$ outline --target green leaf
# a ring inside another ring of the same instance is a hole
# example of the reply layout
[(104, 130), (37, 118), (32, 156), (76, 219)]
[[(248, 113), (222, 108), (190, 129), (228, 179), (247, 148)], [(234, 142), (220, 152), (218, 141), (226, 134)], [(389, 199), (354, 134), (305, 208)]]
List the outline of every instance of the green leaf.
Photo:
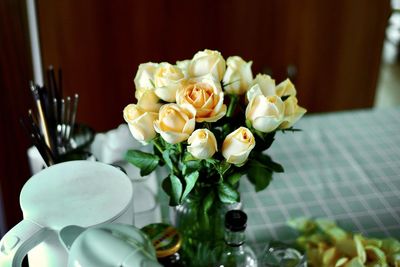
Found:
[(243, 173), (239, 172), (235, 172), (237, 173), (234, 173), (228, 177), (227, 176), (227, 181), (231, 186), (235, 186), (243, 175)]
[(218, 171), (221, 176), (223, 176), (226, 172), (227, 171), (228, 171), (231, 166), (231, 164), (224, 160), (224, 161), (221, 162), (218, 167)]
[(195, 185), (197, 180), (199, 176), (199, 172), (197, 171), (195, 171), (184, 177), (186, 185), (185, 184), (185, 189), (183, 193), (181, 199), (181, 203), (191, 191)]
[[(170, 206), (174, 206), (179, 205), (179, 201), (176, 200), (176, 197), (173, 190), (171, 178), (170, 175), (163, 180), (161, 185), (164, 191), (169, 197), (169, 204)], [(178, 187), (179, 189), (179, 184)]]
[(171, 198), (172, 193), (172, 189), (171, 182), (169, 176), (165, 178), (164, 178), (161, 184), (161, 186), (165, 193)]
[(227, 183), (226, 183), (223, 182), (218, 185), (218, 196), (221, 202), (229, 204), (235, 203), (239, 201), (239, 193)]
[(274, 172), (280, 173), (284, 172), (282, 165), (273, 161), (271, 157), (265, 154), (259, 153), (255, 156), (255, 157), (258, 161), (262, 163), (265, 167)]
[(252, 124), (250, 120), (246, 119), (245, 123), (246, 123), (247, 128), (252, 129)]
[(254, 184), (256, 192), (260, 191), (264, 189), (268, 186), (272, 179), (272, 171), (264, 165), (261, 163), (255, 160), (249, 160), (248, 165), (248, 172), (247, 174), (250, 181), (250, 182)]
[(218, 163), (218, 160), (211, 158), (207, 158), (209, 159), (205, 159), (206, 162), (210, 164), (214, 165)]
[(274, 138), (276, 131), (275, 131), (268, 133), (264, 133), (256, 130), (252, 128), (252, 132), (255, 133), (256, 144), (257, 144), (255, 148), (254, 147), (254, 151), (263, 151), (267, 149), (271, 146), (275, 139)]
[(197, 160), (198, 159), (194, 157), (191, 153), (187, 152), (185, 152), (183, 157), (183, 161), (185, 162)]
[(192, 161), (184, 162), (183, 165), (182, 170), (182, 174), (185, 175), (189, 174), (199, 169), (200, 169), (201, 165), (201, 160), (194, 160)]
[(214, 191), (212, 191), (207, 194), (207, 195), (204, 199), (203, 203), (203, 207), (202, 211), (205, 215), (211, 207), (214, 202), (215, 196), (215, 195)]
[(175, 206), (180, 204), (180, 200), (182, 192), (182, 184), (179, 178), (174, 175), (171, 174), (163, 180), (162, 185), (162, 187), (165, 192), (170, 198), (169, 206)]
[(158, 156), (160, 160), (159, 161), (158, 165), (163, 166), (165, 165), (165, 163), (163, 159), (162, 158), (162, 153), (159, 149), (154, 146), (153, 149), (154, 155)]
[(162, 156), (165, 162), (170, 169), (171, 170), (175, 169), (174, 168), (172, 161), (170, 157), (170, 151), (168, 150), (166, 150), (162, 152)]
[(159, 162), (160, 158), (156, 155), (144, 152), (137, 150), (128, 150), (126, 154), (125, 155), (125, 159), (132, 164), (139, 168), (140, 168), (140, 174), (141, 176), (145, 176), (151, 173), (157, 166)]
[(171, 189), (169, 204), (171, 206), (175, 206), (180, 204), (181, 203), (180, 201), (182, 194), (182, 183), (180, 179), (176, 176), (172, 174), (169, 177), (170, 185)]

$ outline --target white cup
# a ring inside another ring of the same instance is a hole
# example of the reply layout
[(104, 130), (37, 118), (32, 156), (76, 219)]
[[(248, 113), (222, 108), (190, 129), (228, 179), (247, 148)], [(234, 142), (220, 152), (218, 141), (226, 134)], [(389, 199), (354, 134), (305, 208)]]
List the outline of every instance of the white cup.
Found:
[(41, 171), (27, 181), (20, 194), (20, 203), (24, 219), (10, 230), (0, 241), (0, 267), (20, 267), (23, 258), (28, 252), (29, 267), (67, 267), (68, 254), (58, 238), (59, 231), (69, 225), (77, 225), (85, 228), (108, 223), (132, 223), (133, 217), (133, 193), (131, 181), (123, 172), (112, 166), (100, 162), (80, 161), (69, 161), (52, 166)]

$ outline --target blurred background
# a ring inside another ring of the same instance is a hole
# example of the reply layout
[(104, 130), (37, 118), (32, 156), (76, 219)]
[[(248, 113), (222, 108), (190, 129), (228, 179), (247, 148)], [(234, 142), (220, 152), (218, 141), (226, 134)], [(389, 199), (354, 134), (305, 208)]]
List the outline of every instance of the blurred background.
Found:
[[(219, 50), (225, 58), (232, 55), (239, 55), (247, 61), (253, 59), (253, 73), (263, 72), (271, 74), (278, 83), (289, 76), (297, 87), (299, 101), (310, 113), (393, 106), (400, 105), (400, 69), (399, 65), (400, 15), (394, 10), (399, 8), (399, 1), (381, 0), (340, 0), (334, 1), (322, 0), (219, 0), (188, 1), (178, 0), (131, 1), (21, 0), (1, 0), (0, 5), (0, 130), (0, 201), (0, 236), (22, 218), (19, 206), (19, 191), (30, 176), (26, 153), (30, 144), (19, 123), (19, 118), (26, 115), (28, 109), (34, 106), (28, 83), (31, 79), (38, 82), (38, 73), (50, 64), (63, 70), (64, 95), (73, 95), (76, 91), (80, 96), (80, 101), (77, 120), (91, 126), (98, 132), (114, 128), (123, 123), (122, 110), (129, 103), (135, 102), (133, 79), (139, 64), (150, 61), (158, 62), (165, 61), (173, 63), (178, 60), (189, 59), (198, 51), (206, 48)], [(36, 21), (38, 30), (37, 51), (33, 54), (29, 30)], [(36, 16), (36, 20), (28, 19), (28, 14)]]

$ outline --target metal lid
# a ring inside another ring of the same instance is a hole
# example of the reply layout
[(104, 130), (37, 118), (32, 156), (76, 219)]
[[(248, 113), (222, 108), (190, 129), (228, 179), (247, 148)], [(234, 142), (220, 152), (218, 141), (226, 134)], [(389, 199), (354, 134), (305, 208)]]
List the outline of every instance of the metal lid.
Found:
[(240, 210), (231, 210), (226, 213), (225, 218), (225, 227), (231, 231), (236, 232), (245, 230), (247, 226), (247, 217), (246, 213)]
[(177, 230), (177, 229), (167, 224), (161, 223), (154, 223), (156, 224), (151, 224), (144, 227), (141, 230), (148, 235), (156, 250), (157, 258), (161, 258), (166, 257), (172, 255), (178, 251), (181, 246), (182, 240), (181, 236)]

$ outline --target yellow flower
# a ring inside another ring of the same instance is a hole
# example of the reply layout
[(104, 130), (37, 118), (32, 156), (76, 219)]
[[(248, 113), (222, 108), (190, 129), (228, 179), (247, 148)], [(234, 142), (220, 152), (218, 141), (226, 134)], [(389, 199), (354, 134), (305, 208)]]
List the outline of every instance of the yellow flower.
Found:
[(250, 88), (247, 92), (246, 96), (249, 102), (251, 99), (257, 95), (262, 95), (267, 96), (276, 95), (275, 86), (275, 80), (272, 79), (269, 75), (263, 74), (258, 74), (254, 80), (252, 82)]
[(220, 83), (216, 83), (211, 79), (204, 79), (200, 82), (191, 82), (185, 87), (177, 91), (176, 101), (178, 105), (188, 104), (192, 105), (196, 110), (196, 121), (201, 122), (205, 121), (208, 122), (214, 122), (218, 120), (226, 114), (226, 106), (227, 105), (223, 104), (224, 94), (219, 84)]
[(159, 133), (165, 141), (171, 144), (175, 144), (187, 140), (192, 132), (194, 131), (195, 125), (195, 120), (196, 110), (190, 105), (178, 105), (174, 103), (162, 105), (159, 112), (158, 120), (155, 121), (154, 124), (155, 131)]
[(288, 79), (285, 80), (276, 86), (275, 90), (277, 95), (281, 97), (284, 96), (296, 96), (296, 90), (292, 82)]
[(125, 120), (128, 124), (129, 129), (133, 137), (137, 140), (141, 142), (148, 142), (152, 140), (156, 135), (156, 133), (153, 127), (153, 122), (157, 117), (157, 113), (145, 111), (136, 105), (130, 104), (125, 107), (123, 111), (123, 115)]
[(283, 102), (280, 97), (276, 96), (269, 96), (257, 95), (251, 99), (246, 109), (246, 119), (250, 120), (251, 124), (257, 130), (266, 133), (274, 131), (283, 121), (284, 111), (285, 106)]
[(210, 130), (206, 129), (196, 129), (191, 135), (188, 140), (189, 147), (188, 145), (187, 149), (195, 158), (200, 159), (204, 159), (211, 158), (215, 153), (218, 149), (217, 148), (217, 143), (216, 139), (214, 135)]
[(244, 127), (241, 127), (236, 130), (228, 135), (225, 139), (222, 146), (222, 153), (227, 162), (237, 165), (241, 165), (245, 163), (251, 151), (255, 146), (255, 140), (253, 135), (250, 130)]
[(305, 114), (307, 110), (299, 106), (297, 98), (294, 96), (289, 96), (284, 102), (285, 109), (283, 121), (279, 128), (284, 129), (286, 129), (291, 127)]
[(153, 125), (155, 119), (157, 118), (159, 109), (161, 105), (158, 102), (158, 97), (151, 91), (145, 91), (138, 102), (138, 104), (130, 104), (125, 107), (123, 111), (123, 115), (124, 119), (128, 125), (130, 131), (133, 137), (138, 141), (146, 143), (152, 140), (156, 135)]
[(207, 50), (197, 52), (194, 56), (189, 65), (188, 71), (189, 77), (200, 77), (208, 75), (211, 75), (215, 81), (221, 81), (224, 75), (226, 67), (225, 61), (219, 51)]
[(137, 100), (139, 100), (144, 92), (148, 90), (153, 90), (154, 88), (154, 74), (159, 64), (155, 63), (149, 62), (148, 63), (144, 63), (139, 65), (138, 70), (136, 74), (134, 79), (135, 89), (135, 96)]
[(167, 102), (175, 102), (176, 94), (177, 89), (181, 87), (184, 80), (184, 75), (181, 69), (168, 63), (161, 63), (156, 70), (154, 76), (155, 94), (161, 99)]
[(234, 56), (227, 59), (227, 69), (223, 78), (224, 89), (227, 93), (241, 95), (245, 93), (248, 89), (251, 83), (252, 83), (253, 77), (251, 69), (252, 61), (246, 62), (239, 56)]

